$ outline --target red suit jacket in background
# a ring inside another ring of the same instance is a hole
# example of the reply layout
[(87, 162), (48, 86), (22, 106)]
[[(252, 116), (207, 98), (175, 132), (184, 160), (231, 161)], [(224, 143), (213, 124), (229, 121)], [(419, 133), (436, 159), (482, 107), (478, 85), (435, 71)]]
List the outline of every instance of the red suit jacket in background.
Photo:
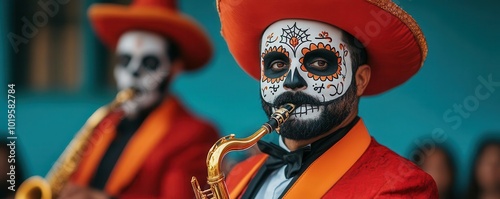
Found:
[[(191, 177), (195, 176), (199, 179), (205, 179), (207, 171), (205, 160), (208, 151), (218, 138), (218, 134), (212, 126), (189, 114), (176, 99), (170, 98), (158, 106), (144, 121), (127, 144), (107, 181), (104, 191), (115, 198), (193, 198), (194, 196), (190, 182)], [(102, 157), (114, 136), (116, 126), (120, 119), (117, 114), (112, 114), (102, 121), (95, 131), (89, 147), (77, 171), (72, 178), (73, 183), (83, 186), (87, 186), (91, 179)]]

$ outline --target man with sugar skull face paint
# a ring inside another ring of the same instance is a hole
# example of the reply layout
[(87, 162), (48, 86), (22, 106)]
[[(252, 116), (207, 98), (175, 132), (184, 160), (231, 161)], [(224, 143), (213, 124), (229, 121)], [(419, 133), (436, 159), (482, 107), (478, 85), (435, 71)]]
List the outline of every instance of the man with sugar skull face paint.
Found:
[[(293, 112), (289, 123), (282, 126), (281, 135), (286, 138), (301, 140), (313, 138), (339, 125), (348, 115), (352, 108), (349, 103), (356, 100), (356, 86), (350, 87), (353, 80), (352, 61), (345, 44), (342, 31), (337, 28), (320, 22), (304, 20), (298, 20), (287, 19), (274, 23), (266, 29), (261, 40), (262, 73), (261, 80), (261, 96), (264, 109), (268, 115), (275, 111), (279, 106), (285, 103), (292, 103), (298, 105), (297, 110)], [(307, 32), (328, 32), (329, 38), (325, 40), (324, 38), (310, 36)], [(276, 35), (273, 43), (273, 36), (268, 39), (269, 35)], [(297, 38), (297, 43), (291, 42)]]
[(365, 0), (273, 1), (242, 1), (236, 4), (226, 0), (217, 0), (217, 6), (222, 26), (222, 34), (238, 64), (248, 73), (260, 81), (260, 95), (264, 111), (269, 116), (284, 103), (294, 103), (297, 108), (292, 112), (290, 117), (279, 129), (279, 145), (258, 141), (258, 147), (265, 153), (254, 156), (235, 166), (227, 178), (227, 185), (231, 198), (438, 198), (436, 185), (431, 177), (412, 163), (380, 144), (370, 136), (362, 120), (358, 116), (358, 103), (361, 96), (381, 93), (401, 84), (415, 74), (422, 65), (427, 53), (425, 38), (413, 18), (391, 1)]
[(168, 84), (174, 71), (180, 67), (178, 62), (175, 57), (169, 55), (171, 51), (175, 51), (178, 49), (168, 49), (170, 45), (165, 37), (152, 32), (144, 31), (128, 31), (122, 35), (118, 41), (116, 51), (118, 63), (114, 70), (115, 79), (120, 90), (129, 88), (133, 88), (138, 91), (138, 95), (132, 100), (125, 103), (123, 108), (128, 117), (135, 117), (142, 111), (146, 111), (150, 108), (159, 103), (166, 93)]
[(175, 76), (183, 70), (194, 70), (200, 68), (210, 59), (212, 51), (211, 44), (203, 31), (195, 22), (176, 11), (176, 2), (172, 0), (134, 0), (130, 6), (103, 4), (93, 5), (88, 12), (93, 26), (101, 40), (111, 48), (115, 49), (116, 59), (114, 74), (119, 91), (133, 87), (137, 94), (132, 100), (128, 101), (116, 112), (109, 115), (96, 129), (91, 140), (91, 145), (84, 156), (70, 182), (62, 191), (59, 198), (192, 198), (193, 194), (189, 183), (181, 183), (194, 174), (199, 177), (206, 175), (205, 157), (207, 152), (219, 136), (212, 126), (190, 114), (174, 96), (169, 93), (169, 85)]

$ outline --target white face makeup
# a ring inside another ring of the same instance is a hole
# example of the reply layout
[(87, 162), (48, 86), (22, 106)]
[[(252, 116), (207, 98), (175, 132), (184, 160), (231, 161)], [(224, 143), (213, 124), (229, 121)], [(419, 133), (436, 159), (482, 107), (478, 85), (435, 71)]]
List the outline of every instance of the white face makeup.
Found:
[[(327, 103), (340, 97), (345, 94), (349, 87), (352, 79), (351, 63), (351, 58), (345, 44), (342, 40), (342, 31), (334, 26), (316, 21), (297, 19), (286, 19), (274, 23), (266, 29), (261, 39), (261, 95), (265, 102), (270, 104), (274, 104), (277, 97), (286, 92), (301, 92), (310, 96), (322, 103)], [(292, 117), (303, 119), (314, 119), (319, 117), (325, 106), (313, 106), (308, 104), (304, 104), (296, 109)]]
[(150, 107), (161, 99), (164, 91), (160, 91), (159, 87), (166, 79), (169, 74), (171, 66), (171, 62), (168, 56), (168, 48), (167, 50), (168, 41), (163, 37), (152, 32), (140, 31), (131, 31), (123, 34), (118, 41), (116, 52), (118, 58), (118, 62), (114, 70), (114, 74), (116, 79), (118, 88), (121, 90), (128, 88), (135, 88), (140, 92), (132, 101), (125, 103), (123, 107), (127, 115), (134, 115), (139, 111)]

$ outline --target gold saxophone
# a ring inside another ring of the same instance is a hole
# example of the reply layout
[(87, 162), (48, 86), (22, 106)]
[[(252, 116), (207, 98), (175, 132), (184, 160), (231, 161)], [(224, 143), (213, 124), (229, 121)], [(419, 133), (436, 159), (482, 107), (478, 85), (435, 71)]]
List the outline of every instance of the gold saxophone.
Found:
[(39, 176), (35, 176), (31, 177), (22, 183), (15, 195), (15, 199), (49, 199), (56, 198), (69, 179), (76, 169), (91, 139), (94, 130), (101, 121), (109, 114), (121, 106), (126, 101), (131, 99), (135, 95), (135, 91), (131, 89), (127, 89), (118, 93), (115, 99), (107, 105), (101, 107), (93, 113), (63, 152), (46, 176), (45, 179)]
[(255, 144), (265, 135), (280, 127), (289, 117), (291, 112), (295, 109), (295, 105), (289, 103), (282, 106), (272, 114), (270, 120), (262, 125), (262, 127), (249, 137), (240, 139), (234, 137), (234, 134), (220, 138), (211, 148), (208, 153), (206, 162), (208, 173), (207, 182), (210, 187), (209, 189), (202, 191), (196, 178), (193, 176), (191, 180), (193, 190), (197, 199), (206, 199), (210, 198), (221, 199), (229, 199), (229, 194), (224, 180), (225, 176), (221, 171), (221, 166), (224, 156), (231, 151), (238, 150), (244, 150), (249, 148)]

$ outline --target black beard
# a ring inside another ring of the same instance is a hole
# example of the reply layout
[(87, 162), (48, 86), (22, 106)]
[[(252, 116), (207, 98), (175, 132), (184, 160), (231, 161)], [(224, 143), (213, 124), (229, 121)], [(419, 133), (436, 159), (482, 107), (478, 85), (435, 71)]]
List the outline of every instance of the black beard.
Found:
[(286, 138), (294, 140), (307, 140), (321, 135), (326, 133), (332, 129), (339, 126), (349, 115), (357, 105), (358, 99), (356, 95), (357, 89), (353, 80), (349, 89), (340, 97), (329, 102), (321, 102), (317, 99), (309, 95), (302, 92), (286, 92), (277, 97), (274, 104), (266, 103), (261, 95), (261, 101), (263, 109), (268, 116), (268, 117), (273, 113), (272, 108), (277, 108), (286, 103), (292, 103), (298, 107), (304, 104), (308, 104), (314, 106), (324, 106), (323, 110), (317, 119), (300, 120), (302, 119), (291, 118), (284, 123), (280, 128), (280, 135)]

